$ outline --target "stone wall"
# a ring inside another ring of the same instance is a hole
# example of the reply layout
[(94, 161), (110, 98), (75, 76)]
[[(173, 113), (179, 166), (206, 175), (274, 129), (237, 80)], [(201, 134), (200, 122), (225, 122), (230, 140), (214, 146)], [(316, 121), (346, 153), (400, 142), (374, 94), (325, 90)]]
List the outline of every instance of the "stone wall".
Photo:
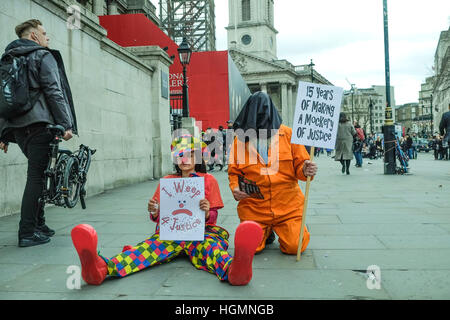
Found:
[[(81, 7), (81, 29), (67, 29), (66, 21), (69, 15), (66, 11), (67, 7), (77, 2), (66, 0), (1, 0), (0, 5), (0, 44), (4, 47), (16, 38), (14, 27), (23, 21), (33, 18), (39, 19), (43, 24), (50, 38), (50, 47), (61, 51), (71, 87), (78, 121), (79, 135), (61, 145), (75, 151), (81, 143), (97, 149), (88, 177), (87, 194), (91, 196), (116, 187), (159, 177), (171, 171), (170, 154), (170, 136), (169, 101), (161, 96), (161, 76), (168, 75), (168, 70), (171, 60), (163, 50), (158, 47), (142, 47), (138, 49), (125, 49), (106, 38), (106, 31), (98, 23), (98, 17)], [(17, 145), (11, 143), (8, 154), (0, 154), (0, 216), (18, 212), (25, 183), (27, 162)], [(133, 50), (137, 50), (139, 54), (132, 54)]]

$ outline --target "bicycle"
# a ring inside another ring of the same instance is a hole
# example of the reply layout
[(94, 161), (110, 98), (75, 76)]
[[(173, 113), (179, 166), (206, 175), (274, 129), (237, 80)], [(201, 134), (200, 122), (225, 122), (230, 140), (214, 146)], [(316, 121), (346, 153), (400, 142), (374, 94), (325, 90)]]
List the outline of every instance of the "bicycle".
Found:
[(409, 159), (407, 154), (404, 152), (403, 151), (400, 145), (398, 137), (396, 137), (395, 144), (395, 152), (398, 159), (400, 163), (400, 166), (397, 166), (396, 169), (396, 173), (399, 174), (404, 174), (408, 173), (408, 163)]
[(65, 131), (63, 127), (58, 125), (47, 125), (46, 128), (53, 134), (54, 138), (50, 144), (49, 158), (49, 162), (44, 174), (44, 184), (42, 196), (39, 199), (39, 205), (43, 208), (47, 204), (53, 204), (59, 206), (71, 208), (75, 207), (79, 198), (81, 203), (82, 209), (86, 209), (85, 198), (86, 193), (85, 186), (87, 179), (87, 175), (90, 165), (92, 157), (97, 151), (81, 144), (78, 151), (72, 152), (66, 149), (60, 148), (59, 144), (63, 139)]

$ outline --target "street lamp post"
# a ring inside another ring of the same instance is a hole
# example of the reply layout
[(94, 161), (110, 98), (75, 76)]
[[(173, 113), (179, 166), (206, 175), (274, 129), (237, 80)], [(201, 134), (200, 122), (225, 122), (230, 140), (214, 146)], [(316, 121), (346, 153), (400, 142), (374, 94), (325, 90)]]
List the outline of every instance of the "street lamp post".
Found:
[(351, 98), (352, 104), (352, 113), (351, 111), (352, 119), (352, 125), (354, 122), (354, 84), (351, 84), (351, 94), (352, 100)]
[(369, 98), (369, 115), (370, 127), (370, 131), (372, 135), (373, 133), (373, 124), (372, 117), (373, 103), (370, 97)]
[(183, 67), (183, 84), (182, 88), (183, 102), (183, 117), (187, 118), (188, 117), (189, 117), (188, 94), (188, 87), (186, 81), (186, 66), (189, 64), (191, 56), (192, 51), (187, 41), (186, 37), (184, 37), (182, 43), (179, 45), (178, 50), (180, 61)]
[(426, 118), (424, 113), (424, 109), (426, 110), (425, 106), (422, 103), (421, 109), (422, 107), (422, 113), (420, 118), (421, 122), (420, 121), (422, 130), (421, 133), (422, 131), (422, 137), (424, 137), (424, 132), (427, 136), (429, 134), (426, 131)]
[(433, 96), (431, 93), (430, 100), (430, 109), (431, 123), (430, 121), (431, 126), (430, 131), (431, 129), (431, 135), (432, 137), (434, 133), (432, 132), (434, 131), (433, 124)]
[(389, 58), (389, 48), (388, 25), (387, 4), (387, 0), (383, 0), (383, 9), (384, 31), (385, 66), (386, 97), (385, 120), (383, 128), (384, 142), (384, 174), (396, 174), (395, 144), (396, 142), (395, 131), (395, 127), (393, 122), (391, 101), (390, 90), (390, 81)]

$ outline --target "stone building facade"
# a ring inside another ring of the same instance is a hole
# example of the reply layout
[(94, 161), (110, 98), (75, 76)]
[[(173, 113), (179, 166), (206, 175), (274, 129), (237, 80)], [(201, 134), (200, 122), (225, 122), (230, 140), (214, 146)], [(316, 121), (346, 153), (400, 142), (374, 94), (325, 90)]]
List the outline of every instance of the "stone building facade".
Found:
[[(49, 35), (51, 47), (60, 51), (63, 57), (69, 82), (71, 86), (79, 128), (79, 135), (67, 142), (63, 142), (63, 147), (75, 151), (81, 143), (97, 150), (92, 163), (88, 177), (87, 192), (89, 196), (123, 185), (158, 178), (172, 171), (170, 152), (171, 135), (169, 113), (169, 100), (161, 96), (161, 75), (167, 75), (172, 61), (164, 50), (156, 46), (138, 47), (124, 49), (106, 37), (106, 30), (99, 25), (98, 17), (89, 10), (81, 6), (81, 14), (80, 29), (70, 29), (67, 25), (68, 17), (67, 8), (76, 2), (67, 0), (1, 0), (0, 5), (0, 42), (4, 47), (17, 38), (14, 31), (15, 25), (32, 18), (40, 19)], [(18, 212), (26, 179), (27, 161), (16, 144), (11, 144), (8, 153), (0, 155), (0, 216)]]
[(105, 15), (128, 14), (142, 13), (149, 19), (157, 25), (161, 24), (157, 16), (156, 12), (156, 8), (150, 0), (74, 0), (79, 4), (89, 11), (93, 13), (98, 16)]
[(277, 55), (277, 45), (276, 36), (278, 32), (274, 26), (274, 0), (229, 0), (229, 24), (227, 28), (227, 37), (229, 53), (247, 84), (251, 92), (262, 91), (266, 92), (270, 95), (282, 118), (285, 125), (292, 126), (296, 102), (298, 81), (305, 81), (326, 84), (332, 84), (314, 69), (313, 64), (296, 66), (285, 60), (278, 60)]
[(434, 80), (434, 76), (426, 78), (425, 82), (421, 84), (421, 89), (419, 92), (419, 108), (421, 115), (417, 118), (419, 130), (423, 137), (428, 137), (432, 136), (433, 132), (433, 127), (434, 125), (432, 117), (435, 113), (433, 110), (432, 102), (433, 94)]
[(446, 31), (442, 31), (438, 43), (435, 54), (435, 59), (433, 68), (435, 72), (433, 83), (432, 103), (433, 107), (433, 133), (439, 133), (439, 124), (444, 112), (448, 111), (448, 107), (450, 103), (450, 28)]
[[(344, 91), (344, 94), (342, 107), (342, 111), (346, 113), (349, 118), (357, 121), (362, 128), (367, 132), (382, 133), (382, 126), (384, 126), (386, 98), (386, 86), (375, 86), (375, 85), (370, 88), (353, 88), (353, 90), (348, 90)], [(395, 100), (394, 87), (391, 86), (390, 90), (391, 96), (391, 101), (392, 105), (395, 105)], [(395, 114), (394, 117), (395, 122)]]
[(365, 89), (354, 88), (353, 90), (344, 91), (342, 107), (342, 112), (345, 112), (348, 118), (357, 122), (363, 129), (367, 133), (373, 132), (374, 133), (380, 133), (382, 124), (381, 117), (384, 101), (382, 101), (382, 96), (377, 93), (373, 88)]
[(422, 114), (421, 106), (416, 102), (412, 103), (407, 103), (396, 107), (395, 112), (396, 119), (396, 123), (403, 126), (406, 134), (413, 134), (420, 135), (422, 128), (423, 127), (419, 126), (418, 119)]

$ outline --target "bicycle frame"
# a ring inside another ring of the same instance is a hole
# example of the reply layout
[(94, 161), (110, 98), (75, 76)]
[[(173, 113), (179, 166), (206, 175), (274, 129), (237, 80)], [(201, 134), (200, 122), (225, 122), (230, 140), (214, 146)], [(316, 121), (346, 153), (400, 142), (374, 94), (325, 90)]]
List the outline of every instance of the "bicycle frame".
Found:
[(407, 157), (402, 150), (399, 142), (398, 137), (396, 137), (396, 152), (399, 160), (402, 166), (402, 168), (401, 168), (404, 172), (402, 173), (408, 173), (407, 160), (406, 162)]
[(41, 206), (43, 206), (47, 203), (52, 203), (56, 205), (61, 205), (60, 200), (64, 192), (62, 185), (62, 177), (58, 168), (62, 166), (64, 161), (69, 156), (65, 153), (59, 153), (59, 144), (62, 140), (62, 136), (61, 132), (56, 132), (54, 138), (50, 144), (49, 158), (49, 162), (45, 171), (44, 172), (44, 187), (42, 195), (39, 201)]
[(64, 129), (60, 126), (54, 126), (50, 125), (46, 127), (54, 134), (54, 138), (49, 146), (49, 161), (44, 174), (44, 183), (42, 195), (39, 199), (39, 204), (43, 210), (46, 203), (50, 203), (59, 206), (74, 208), (80, 196), (82, 208), (86, 208), (84, 198), (86, 194), (85, 187), (87, 179), (87, 174), (90, 166), (92, 155), (97, 151), (81, 144), (79, 150), (72, 152), (68, 150), (59, 149), (59, 144), (62, 140)]

